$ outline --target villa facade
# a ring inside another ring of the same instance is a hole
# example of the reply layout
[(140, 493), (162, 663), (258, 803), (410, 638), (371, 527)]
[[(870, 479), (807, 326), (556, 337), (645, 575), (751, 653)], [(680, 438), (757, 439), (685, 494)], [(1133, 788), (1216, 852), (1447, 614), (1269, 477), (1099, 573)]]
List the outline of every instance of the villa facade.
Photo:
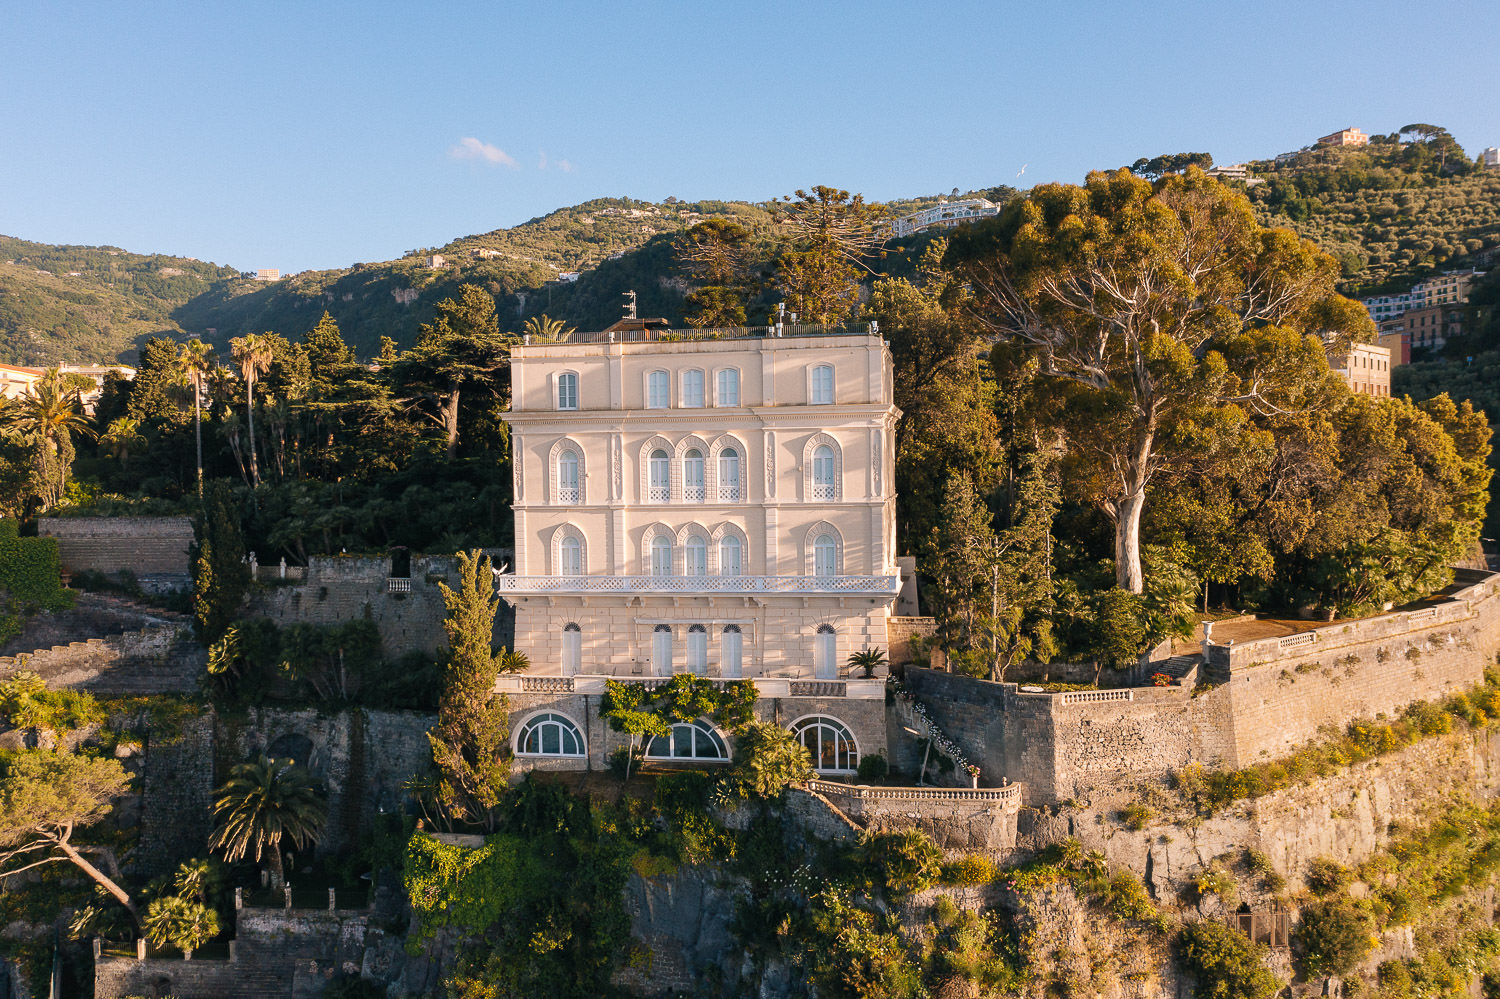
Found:
[[(515, 646), (531, 658), (528, 674), (500, 679), (518, 712), (513, 722), (518, 760), (527, 760), (526, 742), (543, 715), (554, 747), (571, 746), (573, 760), (601, 763), (610, 734), (591, 720), (606, 679), (650, 684), (681, 672), (721, 680), (752, 680), (762, 695), (757, 712), (801, 732), (828, 723), (809, 745), (825, 771), (848, 771), (861, 753), (884, 749), (883, 684), (846, 675), (849, 654), (866, 648), (883, 649), (901, 577), (895, 563), (894, 408), (890, 353), (877, 334), (770, 329), (700, 332), (650, 330), (574, 335), (566, 342), (526, 344), (513, 350), (511, 428), (514, 473), (515, 565), (496, 577), (497, 590), (515, 609)], [(725, 735), (681, 733), (690, 748), (701, 738), (711, 759), (727, 757)], [(823, 736), (848, 751), (820, 752)]]

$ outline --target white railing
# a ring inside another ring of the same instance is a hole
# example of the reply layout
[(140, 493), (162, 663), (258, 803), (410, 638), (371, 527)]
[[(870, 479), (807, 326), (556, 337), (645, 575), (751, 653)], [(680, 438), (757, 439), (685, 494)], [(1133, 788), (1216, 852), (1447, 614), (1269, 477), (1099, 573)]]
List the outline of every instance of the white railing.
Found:
[(648, 501), (654, 503), (665, 503), (670, 501), (670, 486), (653, 486), (648, 487)]
[(579, 490), (576, 484), (571, 486), (561, 486), (558, 490), (558, 503), (573, 505), (579, 503)]
[[(576, 694), (602, 695), (607, 690), (607, 681), (641, 686), (651, 691), (668, 683), (672, 678), (652, 675), (585, 673), (571, 676), (524, 674), (502, 674), (497, 677), (493, 690), (504, 693)], [(884, 698), (884, 681), (878, 679), (839, 681), (802, 680), (783, 677), (758, 676), (742, 678), (699, 677), (719, 687), (745, 682), (753, 683), (759, 698), (775, 698), (815, 696), (870, 700), (879, 700)]]
[(1281, 637), (1278, 641), (1278, 648), (1283, 649), (1294, 648), (1317, 643), (1317, 632), (1308, 631), (1292, 635)]
[(1012, 801), (1019, 803), (1021, 795), (1021, 784), (1012, 784), (999, 788), (978, 788), (974, 789), (919, 787), (893, 787), (853, 785), (815, 779), (806, 782), (807, 789), (825, 796), (835, 796), (867, 800), (888, 800), (903, 801), (916, 800), (939, 801)]
[(738, 483), (736, 482), (731, 484), (721, 484), (719, 487), (719, 500), (726, 502), (740, 502), (740, 489)]
[(388, 577), (387, 582), (387, 588), (389, 593), (407, 593), (411, 592), (411, 579), (399, 577)]
[(706, 491), (705, 486), (701, 484), (689, 485), (684, 487), (684, 501), (689, 502), (703, 502), (706, 497)]
[(623, 576), (534, 576), (504, 575), (496, 572), (496, 591), (503, 593), (836, 593), (895, 594), (899, 587), (899, 577), (895, 576)]
[(1061, 700), (1061, 704), (1071, 704), (1101, 702), (1106, 701), (1133, 701), (1133, 692), (1129, 690), (1090, 690), (1063, 693)]
[(799, 697), (841, 697), (845, 696), (847, 688), (846, 682), (841, 680), (790, 680), (789, 685), (790, 696)]

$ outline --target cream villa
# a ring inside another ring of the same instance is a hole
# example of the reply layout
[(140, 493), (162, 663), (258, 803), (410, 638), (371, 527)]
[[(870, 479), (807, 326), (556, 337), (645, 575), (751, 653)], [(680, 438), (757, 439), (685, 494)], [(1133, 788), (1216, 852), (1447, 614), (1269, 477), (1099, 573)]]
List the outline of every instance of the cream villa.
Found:
[[(649, 683), (676, 673), (756, 681), (763, 713), (800, 732), (824, 771), (851, 772), (861, 752), (884, 751), (883, 685), (845, 676), (851, 652), (887, 646), (887, 624), (899, 585), (894, 548), (892, 359), (875, 333), (796, 335), (776, 328), (711, 333), (624, 329), (517, 347), (512, 356), (515, 553), (514, 571), (497, 575), (498, 593), (516, 608), (515, 645), (532, 659), (527, 675), (500, 678), (520, 712), (513, 723), (518, 758), (599, 765), (607, 753), (595, 703), (606, 678)], [(726, 738), (704, 722), (648, 746), (647, 756), (724, 758)]]

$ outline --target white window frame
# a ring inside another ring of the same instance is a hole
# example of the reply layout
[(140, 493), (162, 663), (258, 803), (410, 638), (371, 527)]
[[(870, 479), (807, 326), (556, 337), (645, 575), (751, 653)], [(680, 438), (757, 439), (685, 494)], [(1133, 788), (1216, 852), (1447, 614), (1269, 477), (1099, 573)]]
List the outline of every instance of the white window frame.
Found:
[(576, 371), (564, 371), (557, 375), (555, 395), (556, 408), (560, 411), (575, 411), (579, 409), (579, 377)]
[[(722, 576), (739, 576), (744, 575), (744, 544), (736, 534), (726, 533), (718, 541), (718, 574)], [(733, 551), (732, 565), (725, 557), (726, 551)]]
[(812, 492), (811, 498), (816, 501), (834, 501), (837, 497), (837, 473), (838, 465), (836, 451), (828, 444), (819, 444), (813, 449), (811, 474)]
[(681, 381), (679, 399), (679, 405), (683, 408), (703, 408), (706, 404), (706, 396), (707, 390), (705, 373), (703, 369), (694, 368), (682, 370), (680, 377)]
[[(788, 727), (803, 745), (808, 745), (804, 734), (811, 729), (819, 729), (814, 746), (808, 746), (815, 772), (826, 774), (851, 774), (856, 772), (861, 754), (857, 739), (848, 725), (832, 715), (807, 715), (793, 721)], [(835, 767), (820, 767), (822, 761), (821, 752), (825, 738), (824, 729), (832, 734), (834, 746), (833, 760)], [(839, 743), (845, 744), (841, 749)]]
[(830, 578), (838, 575), (838, 537), (830, 533), (824, 532), (815, 536), (812, 543), (813, 555), (813, 576), (819, 578)]
[[(574, 720), (561, 712), (546, 710), (530, 714), (517, 728), (512, 750), (517, 757), (535, 759), (587, 759), (587, 740), (583, 728)], [(537, 747), (539, 751), (544, 744), (541, 728), (557, 728), (559, 732), (558, 744), (560, 749), (566, 746), (569, 735), (576, 740), (578, 752), (573, 753), (561, 752), (557, 753), (529, 752), (522, 748), (533, 730), (538, 731)]]
[(684, 502), (704, 502), (707, 497), (707, 474), (708, 462), (703, 450), (697, 447), (693, 447), (684, 452), (682, 463), (683, 484), (682, 493)]
[(707, 576), (708, 543), (705, 537), (696, 533), (689, 536), (683, 545), (684, 557), (683, 576)]
[[(739, 407), (741, 403), (741, 386), (740, 369), (732, 367), (719, 369), (716, 373), (715, 384), (715, 405), (721, 407)], [(726, 391), (727, 386), (731, 391)]]
[(570, 446), (559, 452), (557, 464), (557, 503), (571, 505), (580, 503), (581, 494), (580, 481), (581, 460), (576, 450)]
[(718, 500), (722, 502), (739, 502), (743, 500), (744, 461), (738, 448), (734, 446), (728, 446), (719, 451), (718, 457), (717, 480)]
[[(646, 759), (658, 761), (680, 761), (691, 760), (729, 763), (731, 756), (727, 740), (706, 720), (699, 719), (691, 722), (680, 722), (672, 725), (670, 734), (664, 737), (656, 736), (646, 742), (644, 755)], [(679, 755), (676, 751), (683, 739), (688, 740), (689, 753)], [(699, 744), (712, 747), (712, 755), (698, 753)], [(665, 747), (666, 753), (660, 752)]]
[(720, 676), (727, 679), (740, 679), (743, 674), (743, 634), (739, 625), (729, 624), (722, 629), (720, 639)]
[(818, 364), (810, 367), (808, 388), (810, 405), (832, 405), (835, 401), (835, 384), (834, 367), (830, 364)]
[(562, 651), (561, 660), (562, 672), (564, 676), (573, 676), (581, 672), (581, 628), (576, 622), (570, 622), (563, 627), (562, 640)]
[(650, 540), (648, 547), (648, 554), (650, 575), (657, 577), (667, 577), (673, 575), (673, 546), (671, 538), (663, 534), (658, 534)]
[(814, 660), (814, 678), (820, 680), (838, 680), (837, 643), (837, 634), (831, 625), (823, 624), (818, 627), (814, 634), (813, 656)]
[(581, 539), (570, 533), (559, 542), (559, 553), (558, 576), (584, 576), (583, 565), (583, 547)]
[(700, 624), (693, 624), (688, 628), (686, 643), (686, 670), (698, 676), (706, 676), (708, 659), (707, 652), (707, 630), (705, 626)]
[(647, 503), (667, 503), (671, 501), (671, 456), (665, 448), (658, 447), (649, 452), (647, 460), (648, 466), (648, 488)]
[(651, 651), (651, 663), (653, 676), (670, 677), (673, 673), (673, 633), (670, 625), (660, 624), (653, 629)]
[(671, 380), (670, 373), (664, 369), (658, 369), (645, 373), (645, 409), (657, 409), (670, 408), (671, 404), (670, 392), (671, 388)]

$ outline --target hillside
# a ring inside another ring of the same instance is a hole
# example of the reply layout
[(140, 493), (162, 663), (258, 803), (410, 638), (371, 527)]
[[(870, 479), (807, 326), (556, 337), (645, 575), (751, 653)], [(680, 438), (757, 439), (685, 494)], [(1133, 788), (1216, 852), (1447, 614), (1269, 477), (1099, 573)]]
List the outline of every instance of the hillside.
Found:
[(131, 353), (142, 337), (179, 328), (170, 315), (176, 307), (239, 275), (234, 269), (187, 258), (136, 254), (115, 247), (55, 246), (0, 235), (0, 363), (27, 364), (112, 360)]
[(1421, 143), (1395, 143), (1380, 135), (1367, 147), (1313, 147), (1282, 159), (1249, 162), (1250, 174), (1266, 181), (1247, 191), (1263, 224), (1289, 226), (1336, 256), (1344, 267), (1345, 293), (1358, 295), (1407, 286), (1436, 270), (1488, 265), (1500, 247), (1500, 173), (1479, 171), (1459, 151), (1441, 161)]

